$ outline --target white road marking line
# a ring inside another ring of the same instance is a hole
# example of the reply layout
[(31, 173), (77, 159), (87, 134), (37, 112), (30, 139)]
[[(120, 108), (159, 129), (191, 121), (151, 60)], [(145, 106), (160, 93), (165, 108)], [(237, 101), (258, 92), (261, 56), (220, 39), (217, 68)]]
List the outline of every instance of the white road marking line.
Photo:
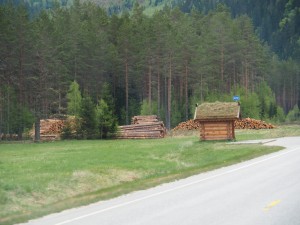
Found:
[(88, 217), (108, 211), (135, 203), (145, 200), (171, 192), (185, 188), (196, 184), (222, 176), (236, 172), (244, 169), (264, 162), (272, 159), (277, 158), (295, 151), (300, 149), (300, 147), (297, 147), (290, 150), (285, 151), (267, 158), (263, 159), (259, 161), (248, 164), (228, 171), (205, 178), (192, 182), (173, 188), (153, 194), (130, 201), (123, 203), (110, 207), (103, 209), (77, 217), (54, 224), (55, 225), (62, 225), (70, 223), (74, 221), (80, 220)]

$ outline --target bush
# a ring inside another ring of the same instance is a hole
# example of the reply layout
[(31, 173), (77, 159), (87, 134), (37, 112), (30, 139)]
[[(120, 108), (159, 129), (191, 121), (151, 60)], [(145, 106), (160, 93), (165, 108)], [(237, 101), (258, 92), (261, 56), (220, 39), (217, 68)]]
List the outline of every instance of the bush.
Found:
[(300, 113), (298, 105), (296, 104), (292, 110), (291, 109), (287, 115), (287, 121), (290, 122), (294, 122), (300, 120)]

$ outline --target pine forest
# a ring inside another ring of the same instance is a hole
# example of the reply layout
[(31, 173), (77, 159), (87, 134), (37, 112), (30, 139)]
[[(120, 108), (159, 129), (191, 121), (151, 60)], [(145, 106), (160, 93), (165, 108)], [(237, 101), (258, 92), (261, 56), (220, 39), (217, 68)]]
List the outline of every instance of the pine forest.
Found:
[[(81, 128), (85, 127), (86, 137), (91, 137), (107, 120), (112, 131), (116, 125), (128, 125), (132, 117), (138, 115), (158, 115), (169, 130), (179, 123), (193, 118), (196, 103), (223, 101), (232, 101), (233, 96), (240, 96), (242, 116), (275, 122), (280, 122), (300, 120), (299, 106), (300, 100), (300, 2), (294, 0), (244, 1), (170, 1), (162, 7), (163, 1), (114, 1), (107, 7), (97, 1), (56, 1), (32, 1), (1, 1), (0, 8), (0, 134), (17, 134), (20, 140), (24, 133), (32, 128), (33, 124), (41, 119), (72, 115), (82, 119)], [(45, 3), (39, 8), (33, 6), (39, 2)]]

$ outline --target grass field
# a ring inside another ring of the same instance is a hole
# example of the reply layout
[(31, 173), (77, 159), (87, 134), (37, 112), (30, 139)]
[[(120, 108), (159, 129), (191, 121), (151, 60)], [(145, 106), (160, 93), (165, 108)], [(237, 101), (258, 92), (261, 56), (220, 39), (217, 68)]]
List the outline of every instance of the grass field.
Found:
[[(200, 142), (197, 135), (192, 135), (151, 140), (63, 141), (36, 144), (32, 143), (0, 143), (0, 224), (11, 224), (50, 213), (116, 196), (136, 190), (143, 189), (205, 171), (225, 166), (280, 150), (280, 147), (269, 147), (258, 145), (228, 145), (224, 142)], [(237, 140), (263, 138), (270, 138), (276, 136), (300, 135), (299, 126), (279, 128), (275, 130), (255, 131), (237, 131)]]

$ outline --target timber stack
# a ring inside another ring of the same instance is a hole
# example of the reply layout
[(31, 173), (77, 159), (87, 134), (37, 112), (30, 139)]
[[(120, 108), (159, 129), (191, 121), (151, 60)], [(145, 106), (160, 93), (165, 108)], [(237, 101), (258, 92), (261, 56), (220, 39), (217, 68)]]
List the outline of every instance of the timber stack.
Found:
[(190, 119), (192, 120), (187, 120), (189, 121), (179, 123), (173, 130), (174, 131), (181, 131), (196, 130), (200, 129), (200, 123), (197, 121)]
[(64, 120), (58, 119), (42, 119), (41, 121), (40, 119), (40, 124), (41, 128), (40, 133), (42, 135), (56, 134), (60, 134), (64, 126)]
[(136, 116), (132, 117), (131, 122), (131, 124), (150, 124), (159, 122), (159, 119), (157, 115), (150, 115), (148, 116)]
[(271, 129), (275, 128), (275, 126), (271, 124), (261, 120), (258, 120), (250, 118), (246, 118), (244, 119), (235, 121), (235, 125), (236, 129)]
[[(276, 128), (275, 126), (271, 124), (261, 120), (258, 120), (250, 118), (243, 118), (245, 119), (240, 119), (235, 121), (234, 125), (236, 129), (272, 129)], [(187, 120), (189, 121), (179, 123), (173, 130), (174, 131), (183, 131), (196, 130), (200, 129), (200, 123), (194, 120)]]
[(166, 134), (166, 129), (163, 122), (158, 120), (160, 119), (155, 115), (152, 115), (150, 116), (134, 116), (131, 121), (131, 125), (129, 125), (119, 126), (119, 130), (118, 133), (117, 138), (122, 139), (145, 139), (160, 138), (164, 138)]
[[(60, 119), (41, 119), (40, 122), (40, 137), (42, 141), (49, 141), (58, 140), (60, 137), (60, 135), (64, 126), (65, 126), (64, 120)], [(33, 139), (34, 135), (34, 125), (33, 128), (31, 132), (30, 132)]]

